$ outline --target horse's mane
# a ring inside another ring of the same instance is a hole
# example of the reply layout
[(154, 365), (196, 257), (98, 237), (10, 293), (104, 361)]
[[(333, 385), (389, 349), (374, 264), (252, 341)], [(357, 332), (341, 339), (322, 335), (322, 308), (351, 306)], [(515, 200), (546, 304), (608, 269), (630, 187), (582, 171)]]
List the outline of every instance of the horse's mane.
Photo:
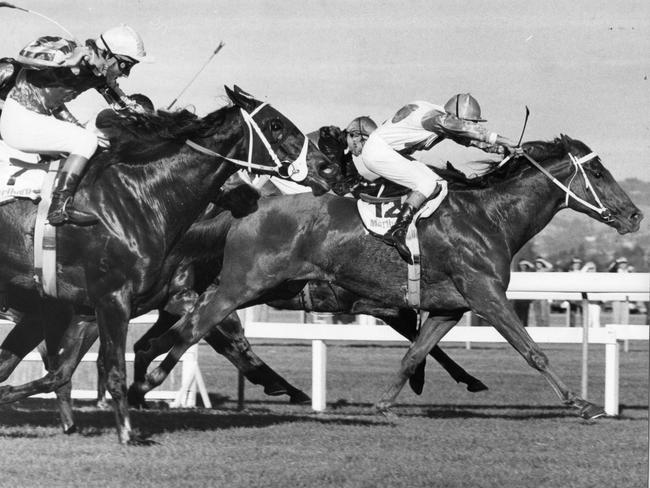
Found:
[[(435, 172), (447, 181), (450, 189), (465, 189), (489, 187), (494, 184), (519, 176), (529, 165), (525, 157), (521, 156), (515, 158), (499, 168), (499, 162), (489, 160), (476, 162), (485, 165), (488, 169), (482, 176), (469, 178), (459, 171), (448, 162), (446, 168), (432, 168)], [(551, 141), (533, 141), (525, 142), (522, 146), (528, 155), (540, 162), (553, 158), (560, 158), (567, 154), (572, 147), (589, 150), (581, 141), (573, 140), (566, 136), (562, 135)]]
[(171, 112), (160, 110), (154, 112), (140, 113), (130, 112), (115, 114), (102, 120), (101, 128), (110, 129), (116, 133), (112, 136), (110, 153), (115, 157), (110, 159), (129, 164), (141, 164), (161, 158), (173, 153), (184, 143), (186, 139), (194, 137), (198, 138), (207, 137), (215, 133), (218, 126), (222, 124), (229, 106), (221, 108), (202, 118), (186, 109)]

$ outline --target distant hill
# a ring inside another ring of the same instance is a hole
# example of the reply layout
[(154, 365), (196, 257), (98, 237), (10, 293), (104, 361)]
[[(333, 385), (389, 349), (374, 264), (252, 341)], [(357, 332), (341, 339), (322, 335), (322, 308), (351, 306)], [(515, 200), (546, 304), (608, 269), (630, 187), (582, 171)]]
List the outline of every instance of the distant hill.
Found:
[(615, 230), (584, 215), (571, 210), (565, 210), (558, 213), (547, 227), (530, 242), (526, 246), (517, 257), (533, 258), (539, 254), (562, 268), (566, 266), (574, 255), (586, 260), (593, 260), (597, 265), (599, 271), (605, 271), (609, 264), (617, 257), (626, 256), (636, 271), (650, 271), (650, 183), (635, 178), (621, 181), (621, 185), (636, 205), (641, 209), (645, 216), (637, 233), (621, 236)]

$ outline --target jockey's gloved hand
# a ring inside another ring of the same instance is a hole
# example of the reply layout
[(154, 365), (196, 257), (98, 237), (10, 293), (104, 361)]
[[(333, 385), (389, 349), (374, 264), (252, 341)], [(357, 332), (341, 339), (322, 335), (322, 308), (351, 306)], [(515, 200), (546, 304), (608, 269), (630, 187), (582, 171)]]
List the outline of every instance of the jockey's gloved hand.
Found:
[(511, 155), (516, 156), (520, 156), (524, 154), (524, 149), (520, 146), (504, 146), (506, 154), (509, 156)]

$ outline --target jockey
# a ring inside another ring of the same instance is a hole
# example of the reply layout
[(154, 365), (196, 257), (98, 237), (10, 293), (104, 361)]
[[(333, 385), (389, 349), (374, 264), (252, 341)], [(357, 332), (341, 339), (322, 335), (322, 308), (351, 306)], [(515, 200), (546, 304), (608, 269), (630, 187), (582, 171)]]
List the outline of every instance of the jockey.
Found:
[(68, 110), (64, 104), (91, 88), (97, 89), (115, 109), (138, 108), (117, 85), (117, 78), (128, 75), (133, 66), (139, 62), (152, 61), (145, 53), (142, 37), (129, 26), (123, 24), (106, 31), (94, 40), (89, 40), (82, 46), (73, 41), (55, 37), (41, 37), (22, 50), (17, 60), (26, 66), (18, 75), (15, 86), (9, 93), (0, 118), (0, 133), (7, 144), (25, 152), (40, 153), (67, 153), (68, 157), (57, 179), (48, 216), (49, 224), (57, 226), (69, 221), (77, 225), (88, 225), (98, 222), (92, 214), (73, 208), (73, 197), (87, 162), (97, 149), (98, 139), (94, 133), (80, 124)]
[(418, 209), (438, 188), (439, 177), (425, 164), (410, 157), (415, 151), (428, 150), (446, 138), (462, 145), (477, 147), (487, 152), (504, 153), (506, 147), (515, 150), (514, 143), (481, 125), (482, 120), (480, 107), (476, 99), (469, 94), (455, 94), (443, 107), (427, 102), (417, 101), (402, 107), (391, 119), (386, 121), (369, 136), (361, 152), (362, 160), (367, 169), (376, 174), (412, 190), (405, 202), (395, 223), (386, 233), (384, 237), (387, 243), (396, 247), (399, 253), (407, 262), (411, 262), (410, 252), (405, 242), (407, 229)]
[(352, 120), (345, 130), (335, 126), (325, 126), (320, 128), (318, 136), (314, 138), (319, 150), (329, 158), (340, 165), (342, 175), (344, 179), (341, 185), (333, 188), (334, 192), (340, 195), (344, 195), (351, 192), (355, 195), (361, 190), (367, 187), (369, 182), (373, 181), (380, 176), (371, 172), (364, 166), (360, 156), (363, 147), (369, 136), (377, 127), (376, 123), (368, 116), (361, 116)]

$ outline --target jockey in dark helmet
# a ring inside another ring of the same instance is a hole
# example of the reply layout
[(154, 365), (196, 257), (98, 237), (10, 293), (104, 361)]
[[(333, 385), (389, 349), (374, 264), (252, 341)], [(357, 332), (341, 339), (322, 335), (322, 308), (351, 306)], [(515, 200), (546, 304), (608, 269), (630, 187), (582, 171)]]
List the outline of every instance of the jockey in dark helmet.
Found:
[(97, 222), (96, 216), (73, 207), (73, 197), (82, 174), (88, 161), (97, 149), (98, 142), (96, 134), (81, 125), (67, 109), (65, 104), (90, 88), (98, 90), (110, 104), (119, 108), (138, 109), (137, 105), (124, 94), (117, 84), (117, 78), (127, 76), (133, 66), (139, 62), (152, 61), (145, 53), (142, 37), (128, 25), (121, 25), (106, 31), (96, 39), (86, 41), (85, 45), (78, 45), (77, 42), (57, 37), (41, 37), (22, 50), (17, 60), (26, 67), (18, 75), (15, 85), (9, 93), (0, 118), (0, 133), (7, 144), (25, 152), (42, 153), (67, 153), (68, 157), (57, 179), (48, 216), (50, 225), (60, 225), (68, 221), (78, 225), (88, 225)]
[(405, 260), (411, 262), (410, 252), (405, 242), (407, 229), (418, 209), (428, 198), (436, 192), (440, 178), (423, 163), (409, 157), (416, 151), (429, 150), (444, 139), (449, 139), (461, 145), (477, 147), (487, 152), (503, 153), (506, 147), (515, 150), (515, 143), (487, 129), (482, 123), (481, 109), (476, 99), (467, 93), (455, 95), (443, 106), (421, 101), (411, 103), (403, 107), (389, 120), (385, 122), (369, 135), (361, 151), (362, 160), (367, 169), (376, 174), (412, 190), (405, 202), (395, 223), (386, 233), (384, 237), (389, 244), (394, 245)]

